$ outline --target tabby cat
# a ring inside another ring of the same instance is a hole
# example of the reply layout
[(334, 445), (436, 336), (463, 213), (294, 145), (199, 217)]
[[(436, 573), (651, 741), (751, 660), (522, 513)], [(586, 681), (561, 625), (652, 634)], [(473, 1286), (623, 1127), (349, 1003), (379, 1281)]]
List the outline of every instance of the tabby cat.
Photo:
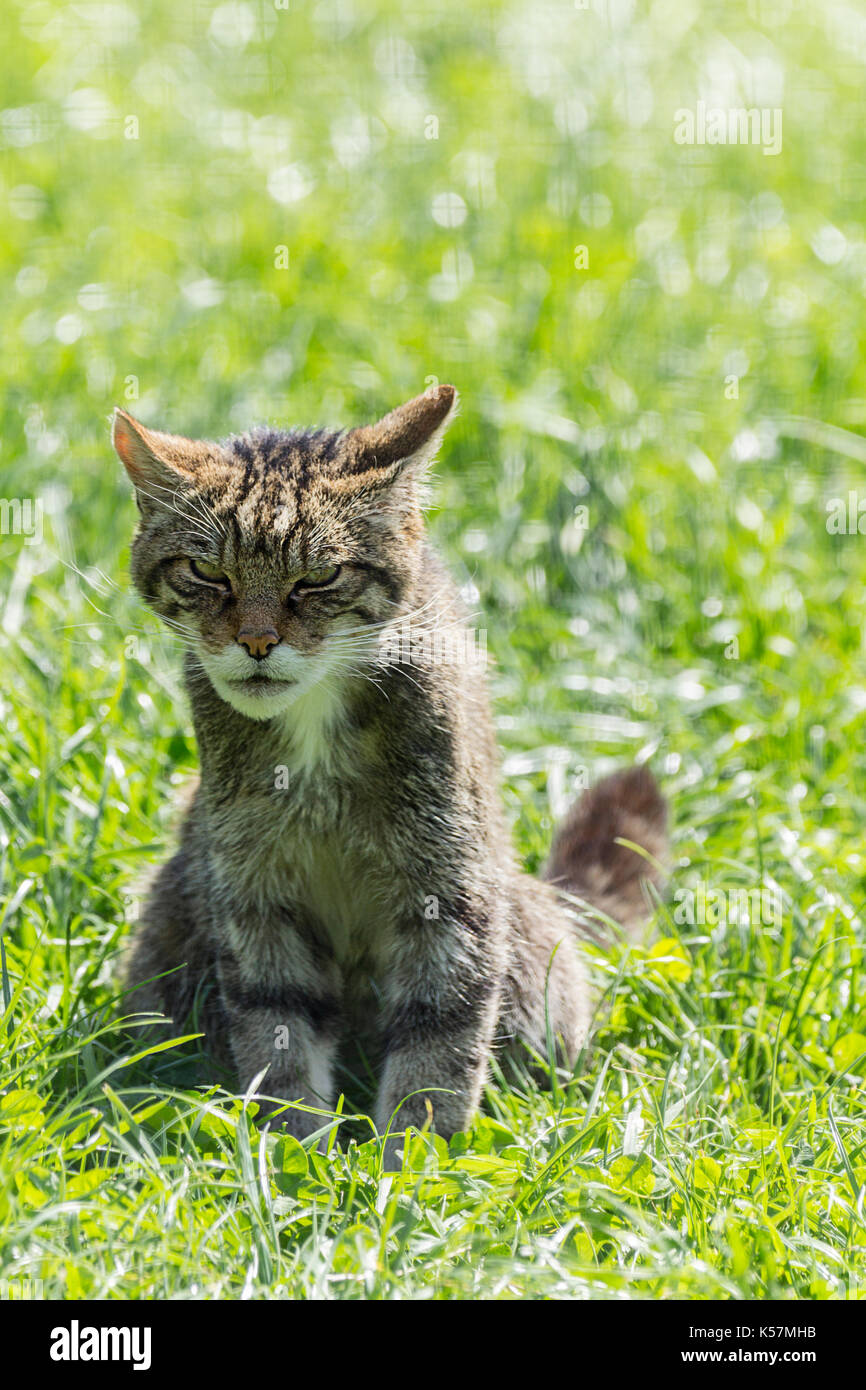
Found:
[[(465, 1128), (477, 1106), (492, 1052), (547, 1055), (548, 1017), (561, 1059), (572, 1064), (586, 1039), (590, 1008), (571, 915), (557, 890), (578, 894), (632, 929), (645, 917), (648, 860), (614, 840), (638, 842), (660, 860), (665, 847), (665, 804), (646, 769), (618, 773), (585, 795), (559, 829), (543, 883), (517, 867), (500, 807), (496, 753), (483, 674), (459, 644), (422, 659), (394, 638), (466, 631), (458, 593), (425, 535), (419, 501), (422, 479), (457, 408), (456, 389), (439, 385), (370, 425), (345, 431), (260, 429), (216, 444), (149, 430), (118, 408), (113, 421), (113, 444), (133, 483), (141, 518), (131, 552), (134, 583), (147, 605), (186, 638), (185, 673), (202, 768), (185, 814), (178, 849), (155, 877), (130, 949), (126, 976), (135, 1010), (164, 1012), (181, 1026), (198, 999), (208, 1045), (230, 1061), (242, 1087), (268, 1067), (262, 1089), (274, 1104), (299, 1101), (315, 1109), (335, 1103), (335, 1066), (342, 1043), (360, 1039), (378, 1062), (377, 1124), (394, 1132), (431, 1120), (441, 1136)], [(302, 1139), (325, 1122), (314, 1111), (283, 1106), (280, 1119)]]

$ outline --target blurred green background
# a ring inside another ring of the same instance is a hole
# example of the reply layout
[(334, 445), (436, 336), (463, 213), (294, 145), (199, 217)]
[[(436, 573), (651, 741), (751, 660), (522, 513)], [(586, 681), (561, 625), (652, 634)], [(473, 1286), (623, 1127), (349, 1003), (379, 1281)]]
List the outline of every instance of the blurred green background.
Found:
[[(595, 709), (611, 717), (584, 730), (612, 746), (675, 739), (683, 720), (706, 716), (705, 733), (729, 732), (732, 759), (756, 770), (769, 754), (825, 765), (863, 703), (838, 659), (859, 651), (864, 545), (825, 533), (825, 503), (860, 481), (866, 449), (860, 439), (800, 437), (789, 416), (856, 430), (866, 424), (861, 307), (866, 261), (861, 213), (866, 174), (861, 118), (866, 21), (846, 5), (652, 3), (392, 6), (292, 3), (9, 5), (2, 62), (3, 300), (2, 488), (5, 496), (42, 499), (48, 535), (64, 559), (119, 579), (134, 512), (107, 443), (107, 415), (118, 402), (152, 425), (213, 438), (260, 422), (349, 424), (369, 419), (437, 379), (458, 384), (464, 408), (441, 463), (436, 535), (479, 588), (508, 703), (508, 674), (540, 677), (518, 702), (524, 732), (572, 750), (574, 723)], [(675, 143), (676, 111), (698, 105), (781, 109), (782, 151)], [(26, 568), (20, 587), (75, 588), (46, 551), (0, 537), (3, 566)], [(823, 709), (804, 709), (803, 689), (818, 686)], [(112, 665), (116, 645), (108, 633), (98, 658)]]
[[(164, 851), (172, 788), (196, 763), (177, 677), (178, 653), (128, 592), (126, 569), (135, 509), (107, 436), (115, 403), (156, 427), (214, 438), (260, 423), (350, 425), (372, 419), (436, 380), (456, 383), (464, 401), (440, 461), (430, 522), (487, 634), (509, 809), (528, 868), (544, 855), (552, 823), (584, 780), (639, 757), (651, 759), (675, 805), (679, 883), (781, 884), (787, 920), (734, 962), (730, 937), (695, 936), (696, 973), (666, 1030), (654, 1031), (655, 996), (614, 1019), (659, 1084), (679, 1040), (714, 1014), (731, 1066), (750, 1080), (709, 1091), (743, 1123), (774, 1122), (769, 1049), (791, 1034), (787, 1094), (806, 1100), (866, 1033), (860, 953), (863, 892), (865, 536), (828, 531), (828, 504), (866, 486), (866, 370), (863, 353), (866, 16), (846, 3), (630, 2), (362, 4), (359, 0), (56, 4), (7, 0), (2, 49), (0, 497), (40, 503), (43, 541), (0, 533), (1, 792), (11, 977), (37, 990), (39, 1015), (65, 1027), (106, 998), (135, 870)], [(782, 148), (676, 143), (677, 113), (699, 105), (781, 112)], [(844, 1082), (850, 1173), (826, 1124), (822, 1185), (864, 1182), (861, 1089)], [(744, 1234), (738, 1277), (750, 1297), (792, 1288), (801, 1275), (769, 1273)], [(810, 951), (839, 938), (820, 985), (792, 1013), (787, 992)], [(827, 1232), (810, 1210), (807, 1238), (862, 1250), (856, 1217)], [(813, 1292), (833, 1279), (833, 1260), (801, 1277)]]

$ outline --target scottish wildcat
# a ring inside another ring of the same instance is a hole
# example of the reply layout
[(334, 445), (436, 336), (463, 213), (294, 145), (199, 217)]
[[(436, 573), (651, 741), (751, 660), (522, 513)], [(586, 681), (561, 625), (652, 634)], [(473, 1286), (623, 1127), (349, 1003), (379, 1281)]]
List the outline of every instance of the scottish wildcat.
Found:
[[(460, 631), (464, 621), (455, 587), (424, 536), (418, 487), (458, 404), (455, 388), (440, 385), (367, 426), (340, 432), (260, 429), (215, 445), (152, 431), (117, 409), (112, 442), (135, 487), (141, 517), (132, 552), (133, 581), (146, 603), (188, 638), (185, 671), (202, 772), (185, 815), (178, 850), (156, 876), (131, 948), (127, 974), (132, 1009), (164, 1011), (180, 1025), (206, 982), (205, 1031), (210, 1047), (229, 1055), (242, 1086), (269, 1065), (263, 1088), (270, 1097), (328, 1107), (334, 1102), (334, 1064), (342, 1039), (368, 1038), (380, 1055), (378, 1126), (422, 1125), (431, 1102), (435, 1129), (445, 1136), (466, 1126), (479, 1100), (491, 1051), (530, 1048), (546, 1054), (546, 1007), (561, 1056), (573, 1061), (588, 1028), (588, 997), (571, 923), (553, 884), (588, 898), (628, 926), (641, 921), (647, 861), (614, 839), (637, 841), (658, 857), (664, 853), (666, 808), (648, 771), (635, 769), (607, 779), (577, 803), (556, 837), (544, 884), (518, 870), (504, 825), (486, 691), (477, 665), (452, 655), (420, 662), (387, 642), (398, 632)], [(304, 1138), (323, 1122), (307, 1110), (286, 1111), (289, 1132)]]

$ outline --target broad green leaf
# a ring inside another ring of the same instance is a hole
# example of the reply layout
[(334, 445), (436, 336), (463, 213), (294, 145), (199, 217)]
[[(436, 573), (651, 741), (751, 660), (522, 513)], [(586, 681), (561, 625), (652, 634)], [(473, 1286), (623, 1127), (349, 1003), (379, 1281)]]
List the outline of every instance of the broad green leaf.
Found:
[(655, 943), (648, 952), (648, 966), (650, 973), (658, 978), (673, 980), (679, 983), (685, 983), (692, 977), (692, 964), (682, 944), (675, 937), (666, 937)]
[(845, 1034), (832, 1045), (832, 1055), (833, 1063), (837, 1070), (843, 1071), (853, 1066), (862, 1056), (864, 1068), (866, 1065), (866, 1035), (856, 1031)]
[(609, 1177), (611, 1185), (616, 1191), (629, 1192), (641, 1196), (650, 1195), (655, 1188), (655, 1178), (649, 1156), (645, 1153), (638, 1158), (622, 1156), (612, 1162), (609, 1169)]

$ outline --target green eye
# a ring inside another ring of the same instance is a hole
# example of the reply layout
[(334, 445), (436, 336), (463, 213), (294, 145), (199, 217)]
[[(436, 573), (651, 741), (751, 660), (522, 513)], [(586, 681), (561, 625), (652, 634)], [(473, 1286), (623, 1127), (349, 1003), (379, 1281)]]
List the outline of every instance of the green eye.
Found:
[(227, 585), (228, 579), (224, 572), (216, 565), (203, 559), (191, 558), (189, 562), (193, 576), (211, 583)]
[(311, 569), (297, 581), (299, 587), (323, 587), (333, 582), (340, 573), (340, 566), (336, 564)]

